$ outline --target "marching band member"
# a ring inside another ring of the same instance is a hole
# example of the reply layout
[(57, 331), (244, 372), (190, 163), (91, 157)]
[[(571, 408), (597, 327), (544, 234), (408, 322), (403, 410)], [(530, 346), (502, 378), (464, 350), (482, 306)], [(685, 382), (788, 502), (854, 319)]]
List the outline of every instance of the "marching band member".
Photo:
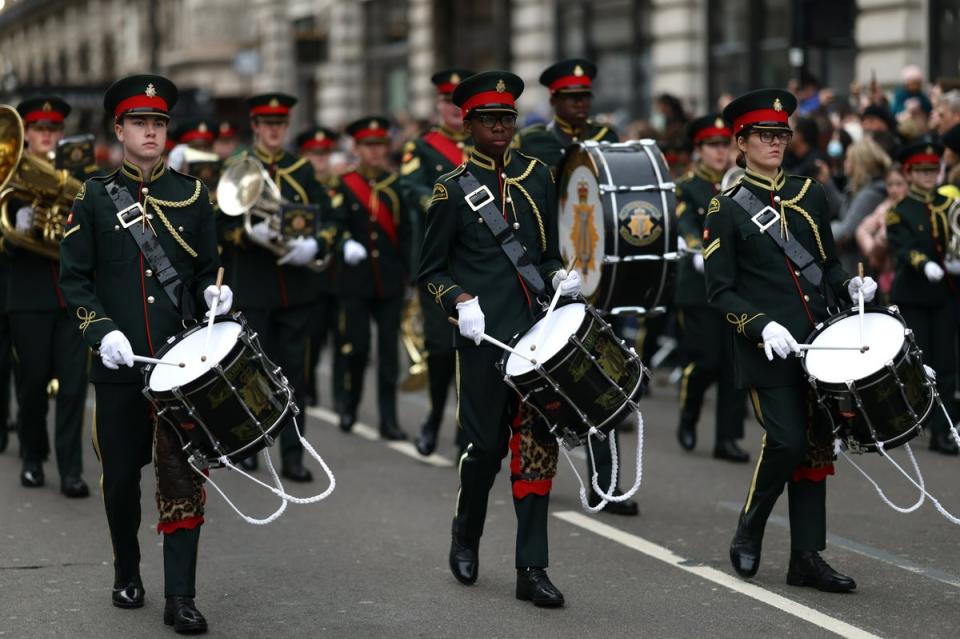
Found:
[[(416, 222), (417, 239), (412, 260), (415, 267), (419, 262), (419, 250), (425, 228), (425, 218), (433, 187), (439, 178), (462, 164), (469, 156), (470, 140), (463, 131), (463, 123), (461, 109), (452, 102), (452, 94), (458, 84), (474, 73), (458, 68), (438, 71), (431, 78), (437, 92), (436, 105), (439, 123), (427, 133), (405, 145), (401, 171), (411, 209), (418, 211)], [(455, 352), (446, 312), (426, 296), (420, 295), (419, 300), (423, 315), (424, 332), (427, 355), (427, 370), (430, 410), (416, 439), (417, 450), (426, 457), (436, 450), (438, 431), (443, 419), (449, 389), (455, 377)], [(458, 443), (462, 437), (458, 430)]]
[(716, 435), (713, 454), (715, 458), (738, 462), (749, 462), (749, 454), (739, 447), (736, 440), (742, 438), (746, 392), (737, 388), (732, 375), (728, 374), (732, 367), (732, 346), (727, 334), (729, 330), (721, 315), (707, 303), (701, 240), (706, 212), (710, 201), (719, 193), (722, 177), (729, 164), (731, 132), (718, 112), (693, 120), (687, 128), (688, 135), (699, 156), (698, 163), (688, 175), (678, 181), (676, 214), (679, 232), (687, 247), (695, 252), (679, 261), (675, 301), (682, 330), (683, 349), (690, 361), (684, 369), (681, 385), (680, 404), (681, 411), (677, 437), (682, 449), (690, 451), (696, 447), (696, 430), (706, 389), (712, 383), (717, 382)]
[(223, 160), (229, 158), (236, 152), (239, 145), (238, 132), (230, 121), (224, 120), (218, 125), (216, 138), (213, 143), (212, 150)]
[(390, 121), (380, 116), (367, 116), (351, 123), (346, 130), (353, 138), (359, 165), (339, 178), (332, 200), (333, 216), (342, 226), (342, 247), (337, 256), (336, 277), (339, 296), (339, 348), (344, 360), (343, 398), (339, 424), (344, 433), (352, 429), (362, 395), (364, 375), (370, 350), (370, 320), (377, 322), (377, 379), (380, 436), (388, 440), (405, 440), (407, 434), (398, 426), (397, 415), (398, 343), (404, 292), (408, 281), (411, 237), (409, 215), (400, 194), (397, 175), (387, 169)]
[[(419, 275), (422, 291), (449, 315), (458, 317), (457, 358), (458, 421), (468, 444), (459, 464), (460, 486), (453, 523), (449, 563), (456, 580), (470, 586), (478, 577), (478, 551), (486, 514), (488, 495), (508, 448), (512, 451), (511, 476), (514, 505), (518, 520), (516, 548), (517, 598), (548, 607), (563, 606), (564, 597), (548, 578), (547, 514), (552, 477), (556, 470), (557, 446), (540, 422), (518, 417), (519, 398), (505, 383), (496, 365), (503, 352), (481, 341), (484, 333), (504, 342), (531, 326), (539, 306), (535, 297), (536, 286), (543, 292), (548, 282), (568, 295), (579, 295), (580, 281), (577, 271), (568, 274), (561, 268), (556, 229), (556, 191), (548, 168), (537, 160), (510, 150), (517, 116), (515, 101), (524, 89), (522, 79), (507, 71), (489, 71), (466, 78), (453, 92), (453, 102), (463, 110), (465, 131), (475, 143), (469, 161), (443, 177), (435, 184), (428, 211)], [(528, 258), (514, 264), (484, 222), (484, 215), (505, 217)]]
[[(956, 276), (960, 274), (960, 260), (949, 252), (951, 233), (947, 213), (954, 200), (937, 192), (936, 187), (944, 148), (942, 144), (919, 141), (903, 147), (897, 155), (909, 185), (907, 196), (892, 206), (886, 217), (888, 247), (896, 265), (890, 300), (898, 306), (906, 324), (913, 331), (926, 363), (936, 372), (936, 382), (940, 396), (953, 420), (956, 414), (954, 394), (957, 361), (956, 354), (958, 283)], [(930, 449), (949, 455), (958, 455), (958, 447), (951, 436), (946, 418), (940, 410), (935, 411), (930, 423)]]
[[(61, 245), (60, 289), (87, 345), (98, 351), (91, 374), (96, 400), (93, 440), (102, 469), (103, 498), (114, 552), (113, 604), (123, 609), (144, 606), (144, 588), (140, 575), (140, 550), (137, 538), (140, 521), (140, 472), (153, 456), (157, 480), (158, 532), (163, 534), (165, 608), (163, 622), (181, 633), (206, 631), (207, 622), (194, 605), (196, 565), (200, 528), (204, 520), (202, 481), (188, 464), (177, 434), (162, 422), (158, 423), (143, 392), (143, 374), (134, 367), (133, 353), (152, 355), (167, 339), (181, 331), (183, 320), (199, 319), (216, 298), (215, 273), (219, 265), (215, 220), (207, 189), (196, 179), (167, 169), (162, 158), (170, 111), (177, 101), (178, 89), (166, 78), (155, 75), (133, 75), (117, 81), (106, 92), (103, 105), (115, 122), (115, 132), (125, 152), (122, 167), (107, 176), (88, 180), (76, 198)], [(222, 286), (219, 305), (209, 311), (221, 316), (230, 310), (232, 294), (228, 286)]]
[[(24, 487), (44, 486), (45, 479), (42, 465), (50, 449), (47, 432), (48, 382), (57, 378), (55, 430), (55, 446), (61, 492), (68, 497), (87, 497), (90, 491), (82, 476), (82, 437), (87, 385), (87, 351), (59, 285), (59, 263), (35, 252), (13, 246), (7, 239), (5, 244), (10, 256), (6, 303), (14, 351), (17, 355), (16, 374), (19, 409), (19, 433), (23, 463), (20, 479)], [(64, 135), (64, 121), (72, 109), (63, 99), (49, 96), (27, 99), (17, 107), (25, 126), (26, 153), (46, 163)], [(27, 202), (10, 202), (7, 208), (17, 216), (14, 221), (16, 233), (34, 237), (34, 211)], [(98, 169), (95, 164), (76, 169), (76, 178), (85, 179)]]
[(862, 295), (869, 302), (877, 290), (873, 279), (849, 278), (837, 261), (823, 189), (811, 178), (785, 175), (781, 168), (784, 153), (792, 135), (787, 118), (796, 109), (797, 99), (787, 91), (771, 89), (750, 92), (730, 102), (722, 112), (745, 159), (746, 175), (738, 186), (709, 201), (702, 241), (708, 299), (736, 330), (735, 369), (738, 387), (750, 389), (755, 411), (765, 431), (762, 451), (730, 549), (733, 568), (743, 577), (753, 577), (759, 568), (763, 533), (769, 514), (786, 485), (789, 499), (791, 547), (787, 584), (835, 592), (853, 591), (856, 582), (832, 569), (819, 554), (826, 545), (825, 480), (833, 471), (833, 442), (831, 429), (821, 423), (799, 360), (790, 356), (800, 351), (796, 340), (809, 334), (817, 323), (826, 319), (830, 309)]

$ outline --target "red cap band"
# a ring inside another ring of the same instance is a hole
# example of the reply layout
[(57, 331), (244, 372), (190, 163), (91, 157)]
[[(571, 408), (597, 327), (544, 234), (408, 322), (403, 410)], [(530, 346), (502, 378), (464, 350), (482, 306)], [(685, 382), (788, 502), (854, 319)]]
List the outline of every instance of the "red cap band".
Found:
[(455, 89), (457, 85), (450, 82), (440, 83), (441, 84), (436, 85), (438, 95), (439, 94), (452, 94)]
[(273, 115), (280, 115), (284, 116), (288, 115), (291, 109), (289, 107), (281, 105), (276, 106), (262, 105), (253, 107), (250, 111), (250, 116)]
[(788, 115), (785, 110), (765, 109), (758, 109), (743, 114), (735, 119), (733, 129), (734, 133), (738, 133), (746, 126), (761, 122), (777, 122), (788, 126)]
[(168, 114), (168, 106), (166, 100), (159, 96), (148, 96), (144, 94), (140, 94), (125, 99), (119, 102), (115, 109), (115, 118), (118, 118), (126, 112), (133, 109), (147, 108), (159, 113)]
[(730, 129), (726, 127), (708, 127), (700, 130), (694, 135), (693, 142), (696, 144), (705, 139), (722, 137), (728, 139), (732, 137), (732, 133)]
[(326, 138), (319, 140), (312, 138), (303, 143), (300, 147), (301, 151), (306, 151), (314, 149), (331, 149), (335, 147), (335, 143), (330, 138)]
[(27, 113), (23, 119), (24, 124), (42, 121), (59, 122), (63, 122), (64, 118), (63, 114), (54, 110), (45, 111), (41, 110), (35, 110)]
[(912, 165), (930, 165), (939, 167), (940, 161), (940, 157), (935, 154), (929, 154), (925, 152), (915, 154), (909, 157), (902, 163), (905, 170), (909, 169)]
[(375, 129), (369, 128), (359, 130), (353, 134), (354, 140), (358, 142), (362, 140), (375, 137), (382, 138), (386, 138), (388, 135), (388, 131), (384, 128), (378, 128)]
[(515, 99), (513, 95), (507, 92), (487, 91), (475, 94), (465, 101), (462, 108), (465, 117), (474, 108), (485, 105), (496, 105), (515, 109)]
[(212, 132), (208, 131), (190, 130), (179, 138), (179, 143), (185, 143), (197, 139), (201, 139), (210, 142), (214, 141), (214, 136)]
[(550, 92), (555, 92), (560, 89), (573, 86), (577, 86), (584, 87), (588, 89), (592, 87), (592, 82), (589, 76), (583, 75), (579, 76), (575, 75), (569, 75), (567, 76), (563, 76), (553, 81), (549, 86)]

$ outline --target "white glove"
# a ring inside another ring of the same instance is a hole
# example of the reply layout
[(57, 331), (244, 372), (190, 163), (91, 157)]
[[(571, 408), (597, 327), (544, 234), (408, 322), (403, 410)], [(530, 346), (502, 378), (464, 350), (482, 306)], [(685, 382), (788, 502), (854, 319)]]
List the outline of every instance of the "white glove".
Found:
[(930, 380), (936, 382), (936, 371), (931, 367), (927, 365), (923, 365), (925, 373)]
[(763, 345), (766, 356), (769, 361), (773, 361), (773, 353), (775, 353), (782, 359), (786, 359), (791, 352), (800, 352), (798, 343), (786, 328), (775, 322), (770, 322), (764, 328), (762, 332)]
[(561, 269), (554, 274), (552, 279), (552, 283), (554, 290), (560, 289), (562, 296), (567, 296), (574, 297), (580, 294), (582, 287), (582, 282), (578, 271), (574, 270), (569, 272), (565, 269)]
[(349, 265), (355, 265), (367, 258), (367, 252), (365, 247), (359, 242), (353, 239), (349, 239), (344, 242), (343, 249), (344, 260)]
[(952, 275), (960, 275), (960, 259), (950, 258), (945, 261), (945, 268), (948, 273)]
[(848, 292), (853, 302), (858, 304), (858, 295), (862, 292), (865, 303), (871, 302), (875, 295), (877, 289), (877, 285), (874, 279), (868, 276), (862, 279), (858, 276), (851, 279), (848, 285)]
[(466, 338), (473, 341), (476, 345), (480, 345), (485, 328), (485, 318), (479, 304), (479, 298), (475, 297), (457, 304), (459, 330), (461, 335)]
[(683, 254), (688, 252), (688, 246), (685, 239), (682, 235), (678, 235), (677, 240), (677, 253)]
[[(217, 317), (228, 313), (232, 306), (233, 295), (232, 290), (227, 284), (220, 287), (220, 299), (214, 312)], [(204, 291), (204, 299), (209, 309), (214, 301), (218, 289), (216, 285), (210, 285)], [(209, 318), (209, 310), (204, 315)]]
[(31, 230), (33, 222), (34, 214), (33, 207), (25, 206), (18, 209), (16, 213), (15, 230), (19, 233), (26, 233)]
[(311, 237), (305, 238), (296, 238), (286, 241), (288, 252), (277, 260), (278, 265), (289, 264), (295, 266), (304, 266), (310, 263), (315, 257), (318, 251), (318, 245), (317, 240)]
[(277, 237), (277, 233), (272, 229), (267, 221), (263, 221), (251, 226), (250, 233), (251, 238), (262, 243), (266, 243), (271, 241)]
[(101, 340), (99, 350), (101, 360), (104, 366), (112, 370), (118, 370), (120, 365), (124, 365), (130, 367), (134, 365), (132, 348), (126, 336), (120, 330), (113, 330), (105, 335)]
[(702, 254), (697, 253), (692, 256), (692, 263), (694, 268), (697, 272), (702, 274), (704, 271), (704, 258)]
[(924, 273), (929, 281), (935, 283), (941, 281), (944, 276), (944, 270), (936, 263), (932, 261), (927, 261), (924, 266)]

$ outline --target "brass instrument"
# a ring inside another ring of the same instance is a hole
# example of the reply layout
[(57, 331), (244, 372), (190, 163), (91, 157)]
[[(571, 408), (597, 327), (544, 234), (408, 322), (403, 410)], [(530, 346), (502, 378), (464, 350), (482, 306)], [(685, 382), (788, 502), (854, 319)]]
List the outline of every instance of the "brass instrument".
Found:
[[(219, 179), (216, 190), (216, 198), (217, 204), (223, 213), (230, 216), (244, 216), (244, 229), (249, 239), (254, 243), (281, 257), (288, 252), (283, 231), (283, 212), (285, 206), (294, 204), (283, 198), (279, 188), (259, 161), (249, 156), (231, 163)], [(265, 221), (272, 232), (271, 239), (265, 241), (256, 236), (252, 231), (254, 224)], [(315, 260), (305, 267), (318, 272), (323, 271), (328, 265), (332, 256), (328, 256), (322, 260)]]
[[(23, 122), (15, 109), (6, 105), (0, 105), (0, 232), (10, 244), (55, 260), (59, 260), (59, 243), (63, 236), (66, 218), (69, 214), (74, 199), (83, 184), (64, 170), (58, 170), (48, 162), (23, 153), (24, 135)], [(10, 201), (21, 200), (33, 209), (32, 227), (27, 233), (16, 230), (16, 211), (10, 211)]]
[(400, 382), (399, 387), (403, 392), (412, 392), (424, 388), (426, 384), (427, 363), (424, 330), (424, 320), (418, 296), (414, 294), (405, 304), (402, 315), (400, 329), (401, 342), (411, 362), (408, 372), (408, 376)]
[(216, 197), (215, 191), (217, 187), (222, 165), (222, 160), (217, 154), (192, 148), (186, 147), (183, 154), (183, 168), (184, 172), (200, 180), (208, 189), (212, 198)]
[(950, 236), (947, 247), (946, 258), (955, 260), (960, 259), (960, 200), (954, 200), (947, 212), (947, 216), (950, 232)]
[(738, 166), (734, 166), (727, 171), (722, 178), (720, 188), (721, 192), (725, 191), (730, 188), (740, 183), (745, 174), (745, 169)]

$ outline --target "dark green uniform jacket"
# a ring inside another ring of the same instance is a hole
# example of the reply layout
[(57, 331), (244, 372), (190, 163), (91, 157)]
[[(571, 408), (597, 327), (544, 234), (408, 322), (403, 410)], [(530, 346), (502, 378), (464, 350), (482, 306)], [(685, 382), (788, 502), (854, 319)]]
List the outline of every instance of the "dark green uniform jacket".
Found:
[(520, 131), (514, 144), (519, 144), (519, 150), (526, 155), (537, 158), (549, 166), (554, 167), (558, 166), (563, 157), (566, 148), (575, 143), (587, 140), (615, 142), (619, 141), (619, 137), (612, 128), (588, 120), (584, 130), (575, 130), (572, 125), (555, 116), (553, 120), (546, 124), (538, 124), (527, 127)]
[[(104, 335), (114, 330), (121, 330), (129, 340), (135, 354), (149, 356), (163, 345), (166, 339), (183, 330), (181, 314), (158, 283), (142, 258), (139, 248), (130, 233), (118, 223), (116, 207), (104, 188), (107, 182), (117, 180), (129, 190), (134, 199), (144, 202), (161, 245), (183, 282), (189, 283), (199, 317), (206, 309), (202, 291), (214, 281), (219, 264), (214, 213), (207, 190), (196, 178), (167, 169), (161, 160), (148, 177), (142, 176), (139, 168), (126, 162), (115, 173), (87, 181), (75, 200), (60, 250), (60, 286), (69, 308), (77, 316), (77, 325), (89, 347), (96, 349)], [(121, 383), (143, 382), (139, 368), (122, 367), (117, 371), (108, 370), (95, 357), (90, 381)], [(147, 197), (141, 193), (144, 187), (150, 189)]]
[[(794, 357), (768, 362), (762, 348), (762, 329), (773, 320), (786, 327), (798, 342), (803, 342), (817, 323), (828, 317), (826, 302), (820, 291), (799, 274), (775, 242), (758, 228), (746, 211), (730, 197), (740, 188), (750, 189), (764, 204), (769, 203), (782, 212), (786, 228), (817, 261), (824, 273), (823, 285), (831, 288), (839, 303), (850, 303), (846, 287), (850, 278), (837, 261), (833, 238), (829, 224), (825, 194), (817, 182), (809, 178), (780, 174), (773, 180), (749, 171), (742, 183), (709, 202), (703, 239), (706, 282), (709, 301), (737, 329), (735, 355), (737, 383), (742, 388), (789, 386), (802, 382), (800, 360)], [(778, 204), (773, 197), (782, 198)]]
[[(316, 273), (303, 266), (277, 265), (278, 256), (267, 249), (252, 242), (244, 235), (243, 216), (232, 217), (218, 214), (218, 226), (226, 281), (234, 291), (234, 306), (239, 309), (268, 309), (289, 307), (312, 303), (317, 295), (318, 277)], [(317, 225), (318, 257), (322, 257), (332, 246), (333, 235), (325, 225), (329, 215), (327, 192), (315, 178), (313, 168), (307, 159), (295, 157), (283, 151), (271, 156), (260, 148), (242, 150), (228, 161), (239, 159), (251, 154), (261, 162), (280, 189), (282, 197), (289, 202), (321, 205), (321, 223)]]
[(941, 306), (952, 297), (950, 274), (938, 282), (930, 282), (924, 273), (924, 266), (929, 260), (938, 263), (942, 268), (950, 235), (947, 212), (953, 200), (939, 193), (926, 193), (912, 187), (906, 197), (891, 208), (886, 217), (888, 245), (895, 262), (895, 275), (890, 299), (897, 304), (932, 307)]
[[(479, 304), (485, 316), (486, 333), (504, 342), (528, 328), (540, 306), (530, 298), (513, 266), (490, 231), (465, 201), (465, 194), (456, 179), (466, 169), (491, 191), (511, 224), (520, 225), (514, 232), (525, 247), (532, 263), (538, 266), (548, 288), (554, 274), (561, 266), (557, 237), (557, 200), (555, 187), (548, 168), (539, 160), (508, 150), (505, 154), (503, 172), (497, 173), (493, 159), (474, 149), (470, 161), (442, 177), (435, 186), (428, 213), (428, 222), (418, 277), (423, 295), (428, 295), (451, 316), (456, 316), (456, 298), (464, 293), (479, 297)], [(457, 345), (473, 344), (457, 335)]]
[[(712, 174), (705, 166), (697, 165), (693, 171), (679, 180), (677, 184), (677, 206), (676, 210), (679, 234), (685, 241), (688, 248), (694, 252), (702, 249), (702, 239), (706, 215), (710, 200), (719, 193), (719, 187), (722, 176)], [(684, 307), (707, 306), (705, 277), (694, 268), (692, 256), (686, 256), (678, 263), (677, 282), (675, 300), (676, 305)]]
[(368, 257), (353, 266), (344, 263), (342, 250), (337, 251), (336, 286), (339, 295), (372, 298), (403, 297), (409, 279), (410, 267), (410, 250), (412, 239), (409, 213), (400, 193), (397, 175), (386, 171), (358, 169), (341, 176), (334, 190), (331, 206), (333, 212), (331, 217), (342, 227), (342, 240), (353, 239), (364, 245)]

